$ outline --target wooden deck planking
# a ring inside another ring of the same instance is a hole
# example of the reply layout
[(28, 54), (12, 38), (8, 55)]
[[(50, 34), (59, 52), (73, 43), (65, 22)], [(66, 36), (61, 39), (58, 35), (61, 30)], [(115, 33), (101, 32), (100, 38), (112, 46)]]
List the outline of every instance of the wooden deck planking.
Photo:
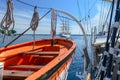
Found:
[(44, 66), (34, 65), (16, 65), (14, 66), (7, 66), (10, 68), (40, 68)]
[(33, 57), (38, 58), (54, 58), (56, 56), (45, 56), (47, 55), (43, 56), (41, 56), (37, 55)]
[(6, 70), (17, 70), (30, 71), (28, 70), (32, 71), (36, 71), (43, 67), (44, 66), (34, 65), (17, 65), (13, 66), (10, 66), (6, 67)]
[(23, 54), (39, 54), (37, 55), (44, 54), (59, 54), (59, 52), (49, 52), (45, 51), (47, 52), (43, 51), (45, 52), (23, 52)]

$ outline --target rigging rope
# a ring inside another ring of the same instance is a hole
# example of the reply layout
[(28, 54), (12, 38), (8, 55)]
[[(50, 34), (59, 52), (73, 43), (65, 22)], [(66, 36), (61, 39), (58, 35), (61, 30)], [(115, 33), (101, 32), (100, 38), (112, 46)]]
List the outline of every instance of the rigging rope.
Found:
[[(20, 0), (15, 0), (23, 4), (27, 5), (31, 7), (35, 7), (35, 6), (27, 3)], [(50, 9), (52, 8), (41, 7), (37, 6), (37, 8), (44, 9)]]
[[(91, 12), (94, 7), (96, 2), (98, 1), (96, 0), (95, 0), (91, 6), (88, 11), (88, 14)], [(86, 16), (79, 21), (81, 22), (83, 21), (86, 20)], [(89, 5), (89, 2), (88, 3)], [(84, 22), (84, 24), (85, 24), (85, 23)]]
[(104, 20), (103, 26), (102, 33), (104, 29), (106, 24), (107, 24), (107, 21), (109, 17), (112, 6), (113, 5), (111, 5), (106, 17), (105, 22)]
[[(6, 34), (8, 34), (8, 31), (11, 25), (12, 25), (12, 28), (11, 29), (13, 30), (14, 28), (15, 21), (14, 21), (14, 16), (13, 16), (13, 1), (12, 0), (9, 0), (7, 1), (7, 10), (6, 10), (6, 14), (4, 16), (0, 24), (1, 29), (3, 29), (6, 32), (4, 33), (3, 41), (2, 41), (4, 44), (5, 36), (6, 36)], [(12, 24), (13, 24), (13, 25)]]
[[(106, 66), (107, 62), (107, 59), (106, 61), (107, 57), (109, 57), (108, 53), (109, 47), (109, 43), (108, 43), (110, 36), (110, 29), (112, 17), (113, 11), (114, 6), (113, 8), (113, 4), (112, 2), (108, 13), (107, 14), (107, 15), (104, 25), (105, 26), (108, 18), (109, 16), (110, 15), (110, 21), (108, 29), (109, 27), (108, 32), (108, 34), (106, 43), (105, 47), (106, 45), (105, 50), (107, 51), (104, 51), (104, 55), (101, 57), (98, 68), (99, 71), (97, 73), (96, 78), (100, 78), (101, 75), (102, 77), (101, 78), (102, 80), (105, 73), (106, 68), (107, 64)], [(110, 11), (111, 11), (112, 12), (110, 12)], [(111, 16), (110, 14), (111, 13)]]
[(105, 19), (105, 2), (103, 2), (103, 9), (102, 7), (103, 11), (102, 9), (101, 20), (101, 24), (102, 26)]
[(99, 20), (98, 29), (98, 33), (101, 32), (102, 19), (103, 8), (104, 2), (102, 0), (101, 4), (102, 4), (100, 11)]
[(37, 7), (35, 5), (34, 10), (34, 11), (30, 25), (33, 32), (33, 42), (34, 40), (33, 44), (33, 48), (34, 50), (35, 42), (35, 32), (38, 26), (39, 22), (39, 13), (37, 11)]
[(30, 25), (32, 30), (35, 31), (36, 31), (37, 27), (38, 27), (39, 19), (39, 15), (37, 11), (37, 7), (34, 7), (34, 11), (32, 19)]
[(79, 1), (77, 0), (78, 11), (79, 15), (79, 21), (81, 17), (80, 5), (79, 7)]

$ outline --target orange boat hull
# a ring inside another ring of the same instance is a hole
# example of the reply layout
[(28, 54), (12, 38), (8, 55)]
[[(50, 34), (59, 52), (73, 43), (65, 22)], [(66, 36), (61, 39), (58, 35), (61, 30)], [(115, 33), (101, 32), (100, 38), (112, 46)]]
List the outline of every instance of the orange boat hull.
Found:
[(33, 42), (28, 42), (7, 47), (8, 48), (1, 48), (0, 51), (0, 62), (3, 62), (4, 64), (4, 68), (3, 79), (12, 80), (10, 79), (15, 80), (13, 79), (21, 80), (25, 79), (26, 80), (53, 80), (62, 79), (60, 80), (66, 79), (66, 77), (65, 75), (68, 71), (69, 66), (72, 59), (72, 55), (75, 50), (76, 46), (75, 42), (73, 42), (73, 41), (60, 38), (56, 38), (54, 41), (54, 45), (52, 47), (51, 44), (51, 39), (48, 39), (35, 41), (35, 44), (33, 48)]

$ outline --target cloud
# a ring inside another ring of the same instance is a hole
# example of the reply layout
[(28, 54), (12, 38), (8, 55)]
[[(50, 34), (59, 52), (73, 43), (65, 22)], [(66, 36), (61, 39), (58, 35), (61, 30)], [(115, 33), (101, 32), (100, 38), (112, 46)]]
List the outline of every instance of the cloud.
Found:
[[(105, 4), (103, 7), (103, 5), (98, 3), (99, 4), (94, 5), (96, 6), (96, 13), (93, 17), (92, 15), (89, 21), (88, 19), (88, 23), (86, 22), (81, 24), (84, 26), (84, 29), (87, 34), (91, 34), (91, 28), (96, 26), (99, 31), (101, 31), (103, 23), (105, 22), (107, 14), (108, 14), (109, 8), (109, 4)], [(104, 12), (101, 12), (101, 5), (103, 10), (104, 8)], [(101, 19), (100, 16), (100, 15), (102, 15)], [(101, 20), (101, 24), (100, 22)], [(91, 14), (92, 14), (92, 13), (91, 12)]]
[[(106, 17), (108, 13), (109, 9), (109, 5), (108, 4), (104, 6), (102, 4), (98, 4), (96, 5), (97, 9), (97, 13), (91, 20), (92, 27), (96, 26), (99, 30), (102, 28), (101, 26), (103, 25), (106, 19)], [(101, 13), (101, 5), (104, 10), (105, 11)], [(100, 15), (104, 16), (100, 18)], [(101, 20), (101, 24), (100, 22)], [(99, 28), (100, 26), (101, 28)], [(102, 13), (103, 13), (103, 14), (102, 15)]]
[(17, 12), (15, 15), (15, 17), (19, 17), (24, 18), (31, 19), (32, 17), (29, 13), (25, 12)]

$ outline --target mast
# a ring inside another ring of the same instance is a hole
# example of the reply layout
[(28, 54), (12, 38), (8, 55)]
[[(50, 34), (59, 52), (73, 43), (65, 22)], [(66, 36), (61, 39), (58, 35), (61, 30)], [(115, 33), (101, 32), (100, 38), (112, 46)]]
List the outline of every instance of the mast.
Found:
[(100, 75), (101, 73), (100, 77), (100, 80), (103, 80), (105, 74), (106, 66), (107, 57), (108, 57), (109, 44), (110, 31), (111, 24), (113, 12), (114, 4), (114, 0), (112, 2), (112, 8), (111, 12), (109, 25), (107, 38), (105, 46), (105, 49), (102, 63), (102, 68), (101, 66), (102, 69)]
[(115, 42), (116, 34), (119, 26), (120, 12), (119, 3), (120, 5), (120, 0), (117, 0), (116, 10), (115, 17), (115, 22), (113, 26), (113, 29), (111, 39), (111, 46), (109, 52), (109, 54), (110, 58), (108, 62), (108, 66), (106, 72), (106, 79), (111, 79), (111, 71), (113, 58), (114, 51), (115, 49), (114, 50)]

